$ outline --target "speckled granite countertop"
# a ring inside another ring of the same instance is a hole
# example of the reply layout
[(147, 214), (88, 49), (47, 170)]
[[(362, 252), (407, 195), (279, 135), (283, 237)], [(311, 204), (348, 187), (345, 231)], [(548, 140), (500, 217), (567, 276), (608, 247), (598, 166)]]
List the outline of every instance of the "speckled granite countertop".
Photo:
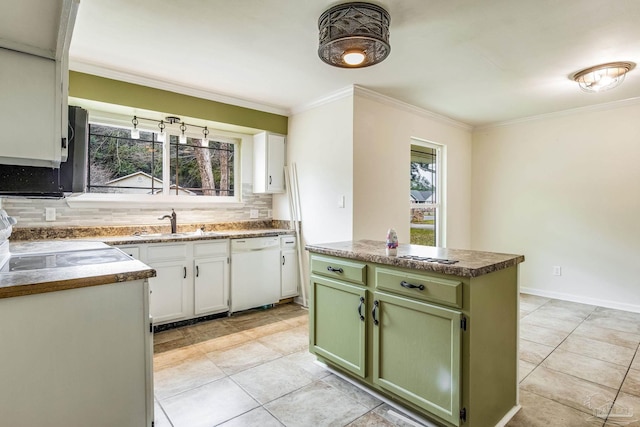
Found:
[[(155, 271), (140, 261), (134, 260), (58, 268), (47, 268), (35, 270), (0, 273), (0, 298), (6, 298), (100, 285), (137, 280), (151, 277), (155, 277)], [(57, 252), (110, 248), (106, 244), (99, 242), (77, 241), (34, 241), (30, 242), (10, 243), (10, 255), (39, 254)]]
[[(514, 266), (524, 261), (524, 255), (505, 254), (467, 250), (462, 250), (404, 244), (400, 244), (397, 251), (397, 256), (386, 256), (385, 241), (360, 240), (312, 245), (307, 245), (306, 249), (313, 253), (346, 258), (367, 262), (390, 265), (398, 267), (454, 275), (464, 277), (478, 277), (499, 270)], [(408, 255), (453, 260), (459, 261), (450, 265), (431, 262), (417, 261), (399, 258), (404, 255)]]
[(248, 230), (231, 230), (208, 232), (201, 234), (196, 234), (193, 232), (172, 234), (150, 235), (126, 236), (108, 236), (86, 237), (86, 239), (101, 241), (113, 246), (120, 245), (130, 245), (147, 243), (175, 242), (226, 239), (232, 239), (275, 236), (284, 235), (295, 235), (295, 230), (279, 229), (250, 229)]

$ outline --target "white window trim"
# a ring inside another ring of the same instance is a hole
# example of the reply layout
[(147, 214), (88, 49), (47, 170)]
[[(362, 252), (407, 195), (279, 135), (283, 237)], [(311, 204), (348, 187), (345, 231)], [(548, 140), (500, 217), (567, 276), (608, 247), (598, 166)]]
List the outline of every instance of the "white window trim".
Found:
[[(246, 205), (242, 200), (242, 181), (241, 158), (243, 135), (231, 132), (210, 128), (209, 139), (235, 144), (234, 169), (234, 186), (236, 190), (234, 196), (196, 196), (164, 194), (160, 195), (95, 193), (75, 193), (65, 198), (67, 204), (73, 208), (103, 208), (107, 206), (119, 208), (132, 207), (149, 207), (149, 205), (160, 208), (180, 207), (185, 208), (241, 208)], [(89, 111), (89, 123), (126, 128), (132, 128), (131, 118), (123, 116), (93, 111)], [(165, 131), (167, 135), (163, 147), (163, 151), (169, 147), (170, 135), (180, 136), (180, 130), (167, 127)], [(160, 128), (155, 128), (147, 122), (142, 122), (137, 126), (141, 131), (158, 132)], [(187, 129), (184, 135), (194, 138), (201, 138), (203, 134)], [(169, 157), (163, 155), (163, 176), (169, 170), (165, 164)]]
[(435, 245), (441, 247), (446, 247), (446, 220), (447, 216), (446, 211), (447, 206), (446, 163), (446, 146), (441, 144), (430, 141), (412, 137), (409, 145), (415, 145), (436, 150), (436, 174), (438, 201), (437, 203), (416, 203), (410, 202), (410, 208), (436, 207), (435, 228), (435, 232), (436, 238)]

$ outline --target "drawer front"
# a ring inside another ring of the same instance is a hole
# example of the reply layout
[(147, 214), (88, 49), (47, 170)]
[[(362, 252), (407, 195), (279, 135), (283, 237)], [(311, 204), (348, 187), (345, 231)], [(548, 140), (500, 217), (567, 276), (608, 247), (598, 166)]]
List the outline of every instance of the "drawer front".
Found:
[(284, 249), (295, 249), (296, 247), (296, 237), (294, 236), (284, 235), (286, 236), (281, 236), (280, 240), (281, 242), (281, 248)]
[(357, 284), (366, 285), (366, 264), (346, 260), (313, 255), (311, 259), (311, 269), (313, 273), (325, 276), (352, 282)]
[(224, 241), (201, 243), (194, 243), (194, 247), (193, 249), (195, 258), (203, 257), (224, 256), (228, 256), (228, 240), (222, 240)]
[(410, 297), (460, 308), (462, 307), (462, 282), (456, 280), (444, 279), (424, 274), (419, 274), (383, 268), (376, 268), (375, 273), (375, 285), (377, 290), (383, 290)]
[(186, 258), (187, 254), (187, 244), (153, 244), (149, 246), (147, 252), (147, 262), (160, 261), (167, 261), (178, 260)]

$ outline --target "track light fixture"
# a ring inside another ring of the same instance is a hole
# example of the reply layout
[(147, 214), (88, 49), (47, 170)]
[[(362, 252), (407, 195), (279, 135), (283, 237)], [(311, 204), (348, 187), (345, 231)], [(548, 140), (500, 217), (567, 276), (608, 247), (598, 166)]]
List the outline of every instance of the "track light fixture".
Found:
[(205, 126), (200, 126), (186, 123), (176, 116), (168, 116), (163, 119), (165, 120), (158, 120), (134, 116), (132, 122), (133, 127), (131, 131), (131, 139), (140, 139), (140, 132), (137, 126), (139, 125), (139, 120), (154, 122), (156, 122), (159, 129), (159, 133), (157, 133), (157, 142), (166, 142), (166, 131), (165, 133), (166, 123), (172, 125), (179, 123), (179, 127), (180, 133), (178, 139), (178, 144), (187, 144), (188, 138), (185, 133), (188, 127), (203, 129), (203, 137), (200, 144), (204, 147), (208, 147), (209, 143), (208, 135), (210, 130)]

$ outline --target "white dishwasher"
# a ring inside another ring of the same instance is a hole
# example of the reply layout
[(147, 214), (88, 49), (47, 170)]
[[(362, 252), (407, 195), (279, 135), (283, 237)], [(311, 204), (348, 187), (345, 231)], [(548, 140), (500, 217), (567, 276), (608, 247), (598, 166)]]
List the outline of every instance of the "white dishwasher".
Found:
[(273, 304), (278, 302), (280, 297), (280, 240), (278, 236), (266, 237), (240, 239), (231, 239), (231, 304), (230, 313)]

